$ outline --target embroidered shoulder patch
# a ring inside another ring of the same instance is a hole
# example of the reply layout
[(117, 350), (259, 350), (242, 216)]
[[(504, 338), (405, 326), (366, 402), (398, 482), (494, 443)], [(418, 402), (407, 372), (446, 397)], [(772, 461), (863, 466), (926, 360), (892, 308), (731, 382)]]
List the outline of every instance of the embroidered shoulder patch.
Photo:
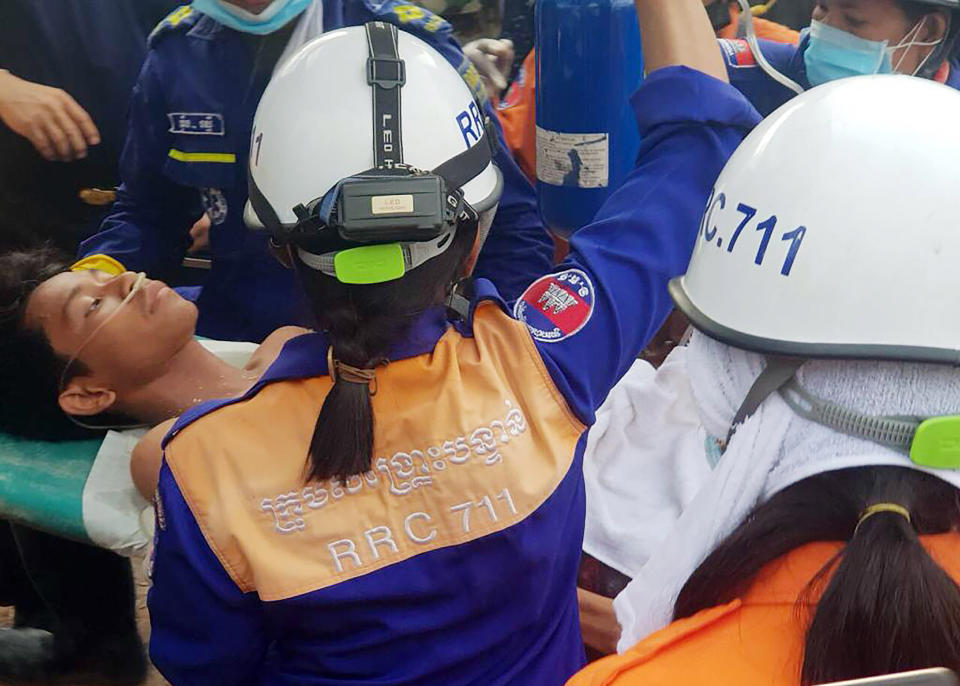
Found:
[(176, 112), (167, 114), (170, 125), (168, 132), (178, 134), (225, 136), (224, 118), (220, 113), (200, 113)]
[(529, 286), (514, 307), (514, 317), (526, 324), (535, 340), (546, 343), (560, 342), (576, 334), (585, 326), (594, 312), (595, 292), (589, 277), (580, 269), (570, 269), (559, 273), (542, 277)]
[(725, 40), (718, 40), (728, 66), (732, 68), (754, 67), (758, 64), (746, 40)]

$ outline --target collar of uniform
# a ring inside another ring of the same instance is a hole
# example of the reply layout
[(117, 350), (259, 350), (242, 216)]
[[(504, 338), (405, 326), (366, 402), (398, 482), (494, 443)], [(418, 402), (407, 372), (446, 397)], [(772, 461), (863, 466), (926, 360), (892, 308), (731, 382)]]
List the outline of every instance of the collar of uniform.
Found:
[(201, 16), (194, 25), (186, 34), (192, 38), (197, 38), (205, 40), (213, 40), (225, 29), (224, 25), (207, 15), (201, 13)]
[(807, 90), (812, 88), (806, 73), (805, 53), (810, 44), (810, 29), (806, 28), (801, 31), (797, 49), (790, 61), (788, 71), (788, 75), (798, 82), (800, 86)]
[(509, 314), (511, 309), (503, 299), (492, 282), (484, 278), (476, 278), (473, 282), (473, 292), (468, 319), (454, 322), (454, 326), (462, 336), (472, 337), (473, 321), (477, 308), (483, 304), (489, 302), (495, 304), (503, 311)]
[[(807, 605), (816, 605), (832, 574), (827, 575), (822, 583), (815, 584), (811, 593), (805, 594), (808, 585), (834, 556), (843, 550), (844, 544), (836, 542), (816, 542), (805, 545), (770, 563), (761, 570), (743, 599), (745, 605), (785, 604), (792, 605), (798, 602)], [(956, 533), (921, 536), (920, 541), (938, 564), (955, 580), (960, 580), (960, 536)]]
[[(327, 375), (327, 337), (322, 333), (309, 333), (292, 339), (285, 344), (277, 358), (255, 384), (246, 392), (239, 397), (213, 400), (196, 405), (183, 413), (163, 441), (164, 446), (182, 429), (203, 416), (225, 406), (249, 399), (270, 383)], [(418, 356), (432, 351), (449, 326), (444, 308), (434, 307), (422, 313), (414, 324), (405, 340), (391, 349), (386, 356), (391, 360), (400, 360)]]

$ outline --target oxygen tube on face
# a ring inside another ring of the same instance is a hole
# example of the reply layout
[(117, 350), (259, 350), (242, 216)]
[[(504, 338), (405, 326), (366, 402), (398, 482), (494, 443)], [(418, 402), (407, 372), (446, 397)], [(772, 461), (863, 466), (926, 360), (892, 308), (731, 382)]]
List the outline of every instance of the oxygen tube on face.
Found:
[[(66, 385), (68, 373), (71, 367), (77, 360), (81, 353), (90, 343), (118, 314), (135, 296), (142, 288), (146, 280), (146, 273), (139, 272), (129, 292), (115, 309), (100, 325), (96, 327), (71, 356), (65, 365), (58, 384), (58, 394), (63, 392)], [(125, 425), (97, 425), (87, 424), (72, 414), (64, 413), (73, 423), (82, 428), (96, 431), (136, 429), (150, 426), (144, 423)]]
[[(761, 69), (777, 82), (798, 94), (802, 94), (805, 90), (799, 84), (777, 70), (767, 61), (761, 50), (758, 42), (753, 20), (753, 11), (748, 0), (737, 0), (742, 12), (742, 20), (745, 24), (746, 40), (750, 50)], [(764, 6), (765, 10), (775, 3), (770, 2)]]

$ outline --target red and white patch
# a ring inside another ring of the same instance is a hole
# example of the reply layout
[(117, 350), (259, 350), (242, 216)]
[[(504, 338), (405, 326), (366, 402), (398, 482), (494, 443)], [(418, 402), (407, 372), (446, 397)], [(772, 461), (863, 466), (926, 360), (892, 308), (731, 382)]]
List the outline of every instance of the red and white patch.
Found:
[(724, 54), (727, 63), (729, 67), (734, 68), (755, 67), (757, 64), (756, 59), (749, 47), (747, 41), (739, 39), (735, 40), (730, 40), (724, 39), (718, 41)]
[(566, 339), (581, 331), (593, 315), (595, 300), (595, 290), (588, 275), (579, 269), (570, 269), (563, 272), (542, 277), (530, 285), (514, 306), (514, 316), (526, 324), (534, 339), (546, 343), (555, 343)]

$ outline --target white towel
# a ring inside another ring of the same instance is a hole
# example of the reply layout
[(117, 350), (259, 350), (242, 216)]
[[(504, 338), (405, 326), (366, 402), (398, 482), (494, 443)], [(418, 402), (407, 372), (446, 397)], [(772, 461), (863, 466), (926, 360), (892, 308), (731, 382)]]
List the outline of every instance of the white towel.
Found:
[(700, 423), (688, 380), (686, 347), (677, 347), (658, 370), (645, 361), (637, 361), (611, 392), (597, 413), (597, 419), (590, 431), (584, 459), (586, 498), (586, 521), (583, 548), (585, 552), (629, 577), (635, 576), (709, 476), (711, 465), (706, 445), (707, 435)]
[[(715, 546), (733, 531), (756, 505), (788, 486), (815, 474), (856, 466), (895, 465), (919, 469), (907, 457), (868, 441), (847, 436), (799, 417), (775, 394), (766, 399), (757, 412), (740, 427), (713, 473), (658, 548), (613, 604), (623, 631), (617, 649), (622, 651), (670, 623), (676, 598), (688, 578)], [(935, 416), (960, 412), (960, 373), (955, 368), (939, 365), (849, 361), (810, 361), (799, 370), (798, 379), (813, 395), (869, 414)], [(687, 357), (692, 391), (706, 431), (722, 437), (753, 381), (765, 365), (762, 356), (735, 349), (698, 334), (691, 342)], [(941, 470), (923, 470), (933, 474), (960, 488), (960, 472)]]
[(298, 22), (273, 70), (274, 75), (285, 65), (287, 61), (305, 45), (324, 33), (323, 14), (323, 0), (314, 0), (303, 12), (299, 18)]

